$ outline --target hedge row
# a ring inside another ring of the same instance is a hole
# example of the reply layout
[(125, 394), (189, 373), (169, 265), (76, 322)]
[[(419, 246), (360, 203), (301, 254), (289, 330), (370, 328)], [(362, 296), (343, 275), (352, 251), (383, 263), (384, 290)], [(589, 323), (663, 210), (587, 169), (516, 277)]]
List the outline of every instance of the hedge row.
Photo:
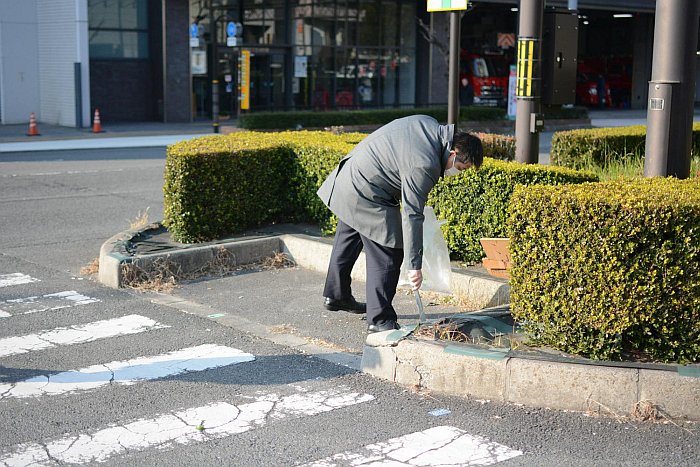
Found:
[(480, 261), (483, 256), (483, 250), (479, 242), (480, 238), (507, 236), (506, 227), (507, 211), (513, 191), (517, 185), (556, 185), (597, 181), (597, 177), (593, 174), (562, 168), (485, 159), (481, 169), (465, 171), (454, 177), (445, 178), (434, 188), (429, 197), (428, 203), (434, 207), (437, 217), (449, 221), (444, 231), (448, 247), (455, 257), (470, 263)]
[(271, 133), (242, 132), (222, 137), (201, 137), (169, 146), (167, 150), (164, 184), (164, 223), (177, 241), (189, 243), (211, 240), (267, 223), (300, 220), (304, 218), (315, 220), (323, 225), (328, 223), (328, 213), (315, 195), (315, 190), (344, 154), (350, 151), (365, 135), (349, 133), (339, 136), (326, 132), (301, 132)]
[[(188, 243), (212, 240), (268, 223), (310, 221), (316, 223), (326, 233), (333, 233), (337, 221), (316, 195), (316, 191), (341, 158), (353, 148), (365, 135), (356, 133), (334, 134), (326, 132), (311, 131), (272, 133), (241, 132), (222, 137), (203, 137), (169, 146), (167, 152), (164, 191), (164, 223), (176, 240)], [(479, 236), (503, 235), (508, 199), (516, 184), (567, 183), (591, 180), (591, 176), (564, 169), (513, 163), (487, 159), (481, 171), (471, 171), (441, 181), (431, 195), (430, 200), (438, 214), (450, 222), (446, 230), (448, 242), (456, 257), (468, 261), (478, 261), (483, 255), (479, 242)], [(486, 153), (512, 158), (513, 153), (502, 149), (512, 143), (512, 138), (495, 135), (482, 135)]]
[[(624, 127), (587, 129), (581, 129), (554, 133), (551, 146), (550, 159), (552, 164), (578, 169), (586, 169), (596, 166), (605, 168), (610, 162), (643, 158), (645, 151), (646, 125)], [(693, 137), (692, 150), (695, 155), (700, 155), (700, 123), (694, 123), (693, 128)]]
[[(321, 128), (335, 126), (368, 125), (383, 125), (395, 119), (416, 114), (430, 115), (440, 121), (447, 121), (447, 108), (440, 107), (432, 108), (411, 108), (371, 110), (331, 111), (320, 112), (306, 111), (274, 112), (259, 112), (241, 115), (238, 120), (238, 127), (248, 129), (295, 129), (299, 127), (306, 128)], [(470, 106), (460, 108), (460, 121), (469, 121), (502, 120), (505, 116), (505, 110), (498, 108)]]
[(700, 241), (700, 182), (696, 179), (683, 180), (655, 178), (558, 187), (541, 187), (517, 188), (511, 201), (508, 233), (512, 257), (511, 286), (512, 313), (538, 341), (561, 350), (598, 359), (616, 359), (632, 357), (681, 362), (700, 361)]

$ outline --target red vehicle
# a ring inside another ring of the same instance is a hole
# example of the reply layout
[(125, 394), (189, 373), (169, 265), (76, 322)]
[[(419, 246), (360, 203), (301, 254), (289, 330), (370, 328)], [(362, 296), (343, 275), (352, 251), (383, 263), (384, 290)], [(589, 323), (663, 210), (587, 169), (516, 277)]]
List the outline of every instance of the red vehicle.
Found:
[(474, 105), (500, 106), (504, 105), (507, 101), (509, 73), (509, 65), (506, 58), (502, 55), (492, 54), (477, 54), (461, 50), (461, 68), (460, 79), (467, 77), (474, 90)]
[[(577, 74), (576, 95), (577, 103), (582, 105), (594, 107), (600, 107), (599, 79), (598, 75), (586, 73), (579, 71)], [(612, 101), (610, 87), (606, 81), (603, 86), (605, 91), (603, 98), (604, 100), (604, 107), (612, 107)]]

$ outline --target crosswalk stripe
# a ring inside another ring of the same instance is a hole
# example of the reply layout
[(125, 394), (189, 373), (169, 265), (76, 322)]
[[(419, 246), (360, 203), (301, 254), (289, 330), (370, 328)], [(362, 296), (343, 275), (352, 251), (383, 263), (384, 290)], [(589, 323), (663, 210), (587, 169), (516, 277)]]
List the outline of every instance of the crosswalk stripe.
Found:
[(28, 275), (21, 273), (12, 273), (10, 274), (0, 274), (0, 288), (5, 287), (41, 281)]
[(0, 303), (0, 318), (5, 317), (22, 314), (29, 314), (49, 310), (55, 310), (98, 302), (101, 300), (86, 296), (71, 290), (40, 296), (35, 296), (9, 300)]
[(395, 438), (379, 443), (368, 445), (354, 451), (348, 451), (301, 466), (302, 467), (361, 466), (448, 466), (456, 467), (461, 466), (490, 465), (522, 455), (521, 451), (511, 449), (506, 446), (490, 441), (483, 437), (471, 435), (461, 429), (449, 426), (440, 426)]
[[(271, 394), (258, 397), (254, 402), (238, 405), (219, 402), (162, 415), (148, 419), (142, 419), (120, 426), (113, 425), (89, 434), (70, 435), (44, 443), (26, 443), (18, 445), (0, 454), (0, 464), (16, 466), (39, 465), (53, 465), (60, 462), (77, 464), (103, 462), (111, 457), (145, 450), (149, 448), (162, 449), (199, 442), (205, 442), (238, 434), (266, 425), (270, 421), (293, 417), (297, 418), (316, 415), (337, 409), (373, 400), (373, 396), (368, 394), (344, 392), (344, 387), (331, 390), (282, 396)], [(203, 429), (198, 429), (200, 423)]]
[(149, 318), (133, 314), (118, 318), (99, 321), (77, 326), (62, 327), (21, 336), (17, 336), (0, 339), (0, 357), (21, 354), (50, 348), (58, 346), (71, 345), (90, 342), (100, 339), (144, 332), (169, 327), (161, 324)]
[(0, 400), (7, 398), (23, 398), (62, 394), (70, 392), (90, 390), (112, 383), (128, 385), (140, 381), (151, 380), (193, 371), (200, 371), (255, 360), (254, 356), (234, 348), (210, 344), (205, 344), (150, 357), (140, 357), (135, 359), (94, 365), (86, 368), (59, 373), (47, 376), (40, 376), (14, 383), (0, 384)]

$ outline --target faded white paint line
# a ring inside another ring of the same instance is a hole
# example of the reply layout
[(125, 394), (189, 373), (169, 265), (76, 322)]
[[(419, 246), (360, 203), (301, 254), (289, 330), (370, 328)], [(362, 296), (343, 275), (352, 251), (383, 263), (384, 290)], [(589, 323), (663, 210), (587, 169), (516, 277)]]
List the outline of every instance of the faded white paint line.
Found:
[(0, 274), (0, 288), (5, 287), (41, 281), (28, 275), (20, 273), (12, 273), (10, 274)]
[(22, 398), (61, 394), (92, 389), (113, 383), (126, 385), (133, 384), (139, 381), (156, 379), (191, 371), (200, 371), (255, 360), (254, 356), (234, 348), (209, 344), (179, 350), (152, 357), (140, 357), (135, 359), (95, 365), (86, 368), (64, 372), (47, 376), (41, 376), (10, 384), (0, 384), (0, 398)]
[(169, 327), (161, 324), (149, 318), (134, 314), (112, 319), (68, 327), (62, 327), (31, 334), (0, 339), (0, 357), (19, 354), (46, 349), (61, 345), (71, 345), (90, 342), (100, 339), (144, 332)]
[(7, 317), (13, 315), (36, 313), (35, 312), (56, 310), (91, 303), (100, 302), (100, 300), (83, 295), (75, 291), (64, 291), (59, 293), (48, 294), (41, 296), (35, 296), (9, 300), (0, 303), (0, 317)]
[(359, 466), (479, 466), (490, 465), (522, 455), (521, 451), (511, 449), (506, 446), (489, 441), (482, 437), (471, 435), (458, 428), (447, 426), (439, 426), (393, 439), (380, 443), (368, 445), (355, 451), (348, 451), (308, 464), (302, 467)]
[[(343, 387), (329, 391), (283, 396), (272, 394), (259, 397), (253, 402), (236, 406), (225, 402), (214, 403), (204, 406), (166, 414), (150, 419), (140, 419), (125, 425), (113, 426), (87, 434), (71, 435), (43, 443), (26, 443), (18, 445), (0, 454), (0, 464), (16, 466), (35, 465), (54, 465), (58, 462), (76, 464), (103, 462), (116, 455), (125, 455), (150, 448), (167, 449), (174, 446), (214, 440), (245, 432), (265, 425), (270, 421), (293, 417), (313, 416), (340, 408), (374, 400), (373, 395), (357, 393), (343, 393)], [(205, 429), (201, 432), (196, 428), (201, 422)]]

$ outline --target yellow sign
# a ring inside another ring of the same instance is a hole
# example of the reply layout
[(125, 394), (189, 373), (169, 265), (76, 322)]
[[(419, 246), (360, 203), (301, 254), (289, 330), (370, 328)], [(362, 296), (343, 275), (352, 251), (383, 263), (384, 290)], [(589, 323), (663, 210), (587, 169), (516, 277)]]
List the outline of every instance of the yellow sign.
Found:
[(240, 110), (248, 110), (250, 107), (250, 50), (241, 50), (241, 55), (239, 63), (239, 77), (240, 99)]
[(535, 76), (534, 69), (538, 61), (536, 55), (536, 39), (528, 38), (518, 38), (517, 78), (516, 93), (517, 97), (534, 97), (535, 92), (534, 85)]
[(427, 0), (427, 11), (430, 12), (448, 11), (461, 10), (467, 10), (468, 0)]

